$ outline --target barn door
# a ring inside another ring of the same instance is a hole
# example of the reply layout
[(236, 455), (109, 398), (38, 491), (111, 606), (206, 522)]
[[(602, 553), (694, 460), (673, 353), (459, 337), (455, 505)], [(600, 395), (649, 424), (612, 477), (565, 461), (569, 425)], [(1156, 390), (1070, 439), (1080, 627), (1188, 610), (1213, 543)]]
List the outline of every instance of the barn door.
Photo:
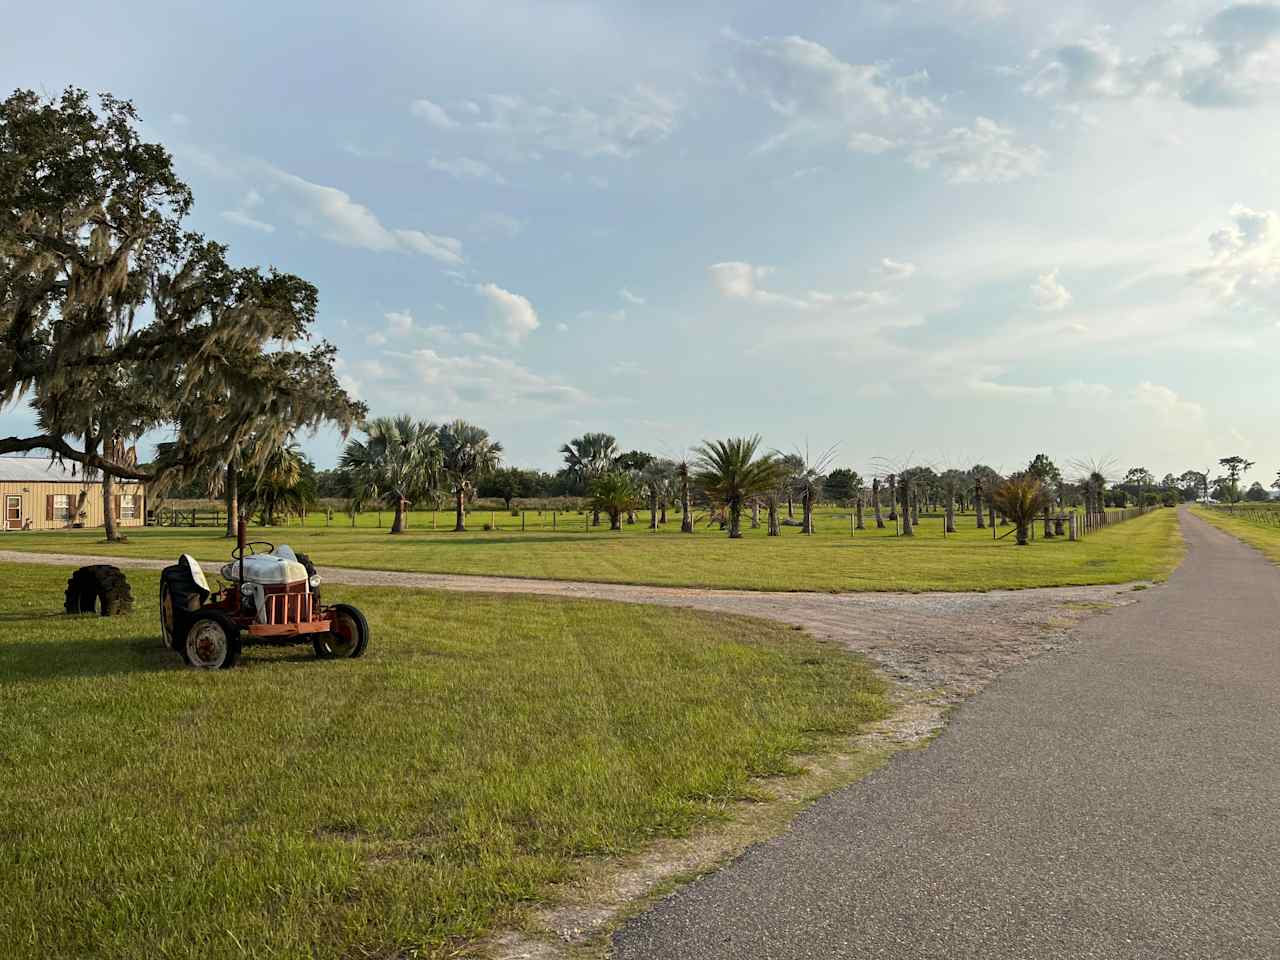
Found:
[(5, 495), (4, 522), (5, 529), (20, 530), (22, 523), (22, 497), (17, 495)]

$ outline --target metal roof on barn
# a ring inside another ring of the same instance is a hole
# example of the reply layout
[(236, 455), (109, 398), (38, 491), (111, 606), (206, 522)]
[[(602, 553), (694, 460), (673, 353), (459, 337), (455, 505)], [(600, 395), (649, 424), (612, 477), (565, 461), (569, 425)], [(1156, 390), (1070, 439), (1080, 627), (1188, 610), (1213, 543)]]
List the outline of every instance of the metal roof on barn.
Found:
[[(63, 482), (79, 484), (83, 482), (82, 467), (71, 461), (60, 463), (41, 457), (0, 457), (0, 482), (55, 483)], [(116, 481), (128, 483), (133, 481)], [(98, 482), (99, 478), (92, 482)]]

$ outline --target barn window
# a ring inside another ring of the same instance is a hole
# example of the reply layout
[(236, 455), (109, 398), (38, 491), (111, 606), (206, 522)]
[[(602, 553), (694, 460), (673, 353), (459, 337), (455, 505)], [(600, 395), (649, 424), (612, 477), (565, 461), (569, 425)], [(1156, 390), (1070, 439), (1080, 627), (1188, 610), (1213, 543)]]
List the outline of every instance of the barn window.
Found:
[(57, 521), (68, 522), (70, 519), (70, 495), (62, 494), (53, 496), (53, 519)]
[(130, 520), (135, 519), (135, 495), (131, 494), (125, 494), (120, 497), (120, 520)]

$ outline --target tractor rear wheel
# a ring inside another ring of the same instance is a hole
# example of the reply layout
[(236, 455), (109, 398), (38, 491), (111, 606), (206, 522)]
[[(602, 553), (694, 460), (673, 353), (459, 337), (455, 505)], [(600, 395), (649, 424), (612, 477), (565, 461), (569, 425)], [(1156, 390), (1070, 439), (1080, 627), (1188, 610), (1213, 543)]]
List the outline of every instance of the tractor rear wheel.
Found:
[(191, 615), (187, 622), (186, 633), (181, 648), (185, 661), (191, 666), (202, 669), (228, 669), (236, 663), (241, 651), (241, 642), (238, 628), (224, 613), (216, 609), (203, 609)]
[(203, 590), (192, 578), (188, 569), (180, 564), (167, 567), (161, 573), (159, 600), (159, 614), (162, 642), (167, 649), (181, 650), (190, 616), (201, 607)]
[(131, 611), (133, 603), (131, 589), (125, 576), (118, 567), (103, 564), (82, 567), (75, 571), (68, 581), (64, 606), (67, 613), (73, 614), (98, 612), (103, 616), (123, 615)]
[(367, 648), (370, 636), (368, 624), (362, 613), (352, 605), (338, 604), (333, 607), (333, 625), (329, 632), (316, 635), (313, 644), (317, 657), (324, 659), (347, 658), (354, 658), (362, 656)]

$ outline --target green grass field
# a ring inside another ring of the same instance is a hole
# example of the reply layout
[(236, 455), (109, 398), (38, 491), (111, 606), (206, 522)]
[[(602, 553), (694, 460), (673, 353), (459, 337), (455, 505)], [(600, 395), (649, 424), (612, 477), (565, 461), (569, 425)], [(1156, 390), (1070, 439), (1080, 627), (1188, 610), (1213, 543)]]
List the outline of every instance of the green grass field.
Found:
[(863, 662), (779, 625), (681, 610), (521, 597), (330, 587), (325, 594), (360, 604), (370, 619), (374, 641), (363, 660), (316, 661), (308, 649), (251, 647), (235, 670), (194, 672), (160, 647), (155, 612), (156, 573), (131, 573), (138, 610), (128, 618), (67, 617), (60, 612), (68, 569), (0, 564), (0, 894), (0, 940), (5, 958), (442, 957), (496, 925), (517, 922), (523, 909), (574, 873), (576, 857), (621, 852), (722, 816), (726, 802), (752, 794), (751, 776), (792, 772), (791, 755), (811, 751), (888, 713), (882, 684)]
[(1196, 515), (1246, 543), (1258, 548), (1273, 562), (1280, 563), (1280, 509), (1249, 505), (1244, 507), (1237, 507), (1234, 512), (1220, 507), (1193, 506), (1192, 510)]
[[(767, 538), (765, 529), (746, 529), (744, 539), (730, 542), (721, 531), (701, 526), (694, 535), (680, 535), (678, 517), (657, 532), (648, 531), (645, 513), (638, 523), (611, 534), (606, 527), (585, 530), (583, 515), (561, 515), (558, 531), (527, 529), (505, 529), (488, 532), (479, 529), (489, 514), (472, 514), (473, 529), (462, 535), (448, 532), (444, 513), (437, 531), (430, 528), (430, 514), (413, 514), (408, 533), (390, 536), (383, 527), (326, 525), (319, 515), (306, 526), (254, 528), (250, 537), (289, 543), (323, 565), (394, 570), (739, 589), (832, 591), (933, 590), (963, 591), (1164, 579), (1181, 558), (1183, 549), (1174, 509), (1164, 509), (1102, 531), (1074, 544), (1062, 537), (1017, 548), (1011, 538), (993, 541), (990, 530), (977, 530), (972, 515), (959, 519), (960, 533), (943, 538), (941, 518), (925, 518), (913, 539), (896, 537), (892, 526), (850, 533), (847, 513), (821, 512), (812, 538), (786, 526), (781, 537)], [(0, 549), (79, 553), (171, 559), (184, 551), (217, 565), (229, 558), (230, 545), (217, 528), (163, 528), (130, 530), (128, 544), (106, 544), (97, 530), (13, 534), (0, 537)]]

